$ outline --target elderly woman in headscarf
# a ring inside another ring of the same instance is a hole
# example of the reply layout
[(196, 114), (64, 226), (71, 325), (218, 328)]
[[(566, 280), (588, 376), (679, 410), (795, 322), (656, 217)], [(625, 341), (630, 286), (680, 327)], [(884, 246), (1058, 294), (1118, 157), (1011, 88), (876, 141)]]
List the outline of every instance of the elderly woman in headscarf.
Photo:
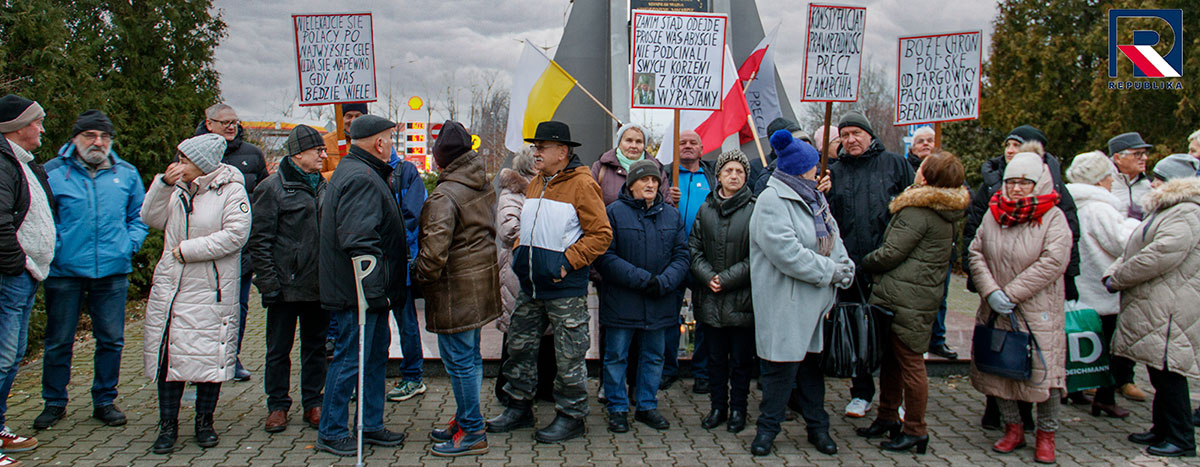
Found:
[[(1018, 408), (1019, 400), (1037, 404), (1036, 462), (1053, 463), (1055, 458), (1055, 433), (1058, 427), (1057, 415), (1066, 384), (1066, 350), (1063, 275), (1070, 259), (1072, 236), (1065, 214), (1056, 205), (1059, 199), (1050, 171), (1039, 154), (1041, 144), (1029, 143), (1022, 147), (1005, 168), (1002, 187), (989, 202), (989, 209), (970, 248), (970, 269), (981, 299), (976, 318), (977, 325), (992, 322), (997, 329), (1031, 333), (1036, 343), (1030, 380), (1020, 380), (981, 371), (972, 357), (971, 380), (974, 387), (986, 395), (996, 397), (1006, 435), (991, 446), (995, 452), (1008, 453), (1026, 445), (1025, 432)], [(1019, 329), (1011, 329), (1009, 318), (1013, 318)]]
[[(601, 188), (603, 200), (606, 206), (619, 199), (622, 190), (626, 184), (629, 169), (633, 163), (645, 159), (654, 161), (660, 172), (663, 180), (670, 180), (670, 171), (656, 160), (649, 156), (645, 150), (648, 139), (648, 135), (643, 126), (633, 123), (626, 123), (617, 130), (614, 137), (614, 147), (603, 154), (591, 167), (591, 173)], [(664, 195), (664, 199), (671, 203), (670, 191), (671, 183), (663, 183), (658, 190)]]
[(817, 187), (816, 179), (819, 157), (813, 146), (796, 139), (785, 129), (771, 134), (771, 144), (777, 154), (777, 168), (756, 201), (750, 223), (750, 270), (753, 286), (751, 290), (757, 353), (761, 360), (761, 382), (763, 390), (756, 436), (751, 445), (752, 454), (762, 456), (770, 453), (793, 388), (798, 391), (802, 415), (807, 425), (808, 441), (824, 454), (835, 454), (838, 446), (829, 435), (829, 417), (824, 408), (824, 377), (820, 365), (823, 346), (822, 318), (835, 304), (835, 287), (847, 288), (853, 280), (855, 267), (847, 254), (827, 201)]
[[(1098, 151), (1076, 155), (1065, 175), (1070, 182), (1066, 186), (1076, 204), (1080, 230), (1079, 246), (1081, 262), (1080, 275), (1074, 279), (1078, 290), (1080, 307), (1094, 309), (1100, 317), (1106, 346), (1111, 340), (1117, 324), (1120, 296), (1107, 292), (1101, 282), (1103, 274), (1121, 254), (1138, 221), (1125, 216), (1117, 197), (1110, 192), (1115, 178), (1114, 168), (1109, 158)], [(1118, 406), (1114, 396), (1121, 385), (1133, 382), (1133, 363), (1127, 359), (1113, 355), (1108, 366), (1116, 385), (1098, 389), (1092, 403), (1092, 414), (1098, 416), (1102, 413), (1115, 418), (1129, 417), (1130, 412)]]
[(1113, 353), (1147, 365), (1151, 384), (1155, 387), (1152, 426), (1148, 432), (1132, 434), (1127, 438), (1132, 442), (1150, 445), (1145, 452), (1151, 455), (1169, 457), (1195, 456), (1194, 426), (1191, 419), (1188, 378), (1200, 378), (1200, 316), (1195, 307), (1200, 301), (1200, 178), (1196, 178), (1199, 162), (1188, 154), (1174, 154), (1157, 163), (1154, 168), (1153, 190), (1144, 197), (1145, 219), (1134, 231), (1122, 254), (1105, 273), (1104, 284), (1111, 291), (1121, 291), (1121, 313), (1113, 343)]

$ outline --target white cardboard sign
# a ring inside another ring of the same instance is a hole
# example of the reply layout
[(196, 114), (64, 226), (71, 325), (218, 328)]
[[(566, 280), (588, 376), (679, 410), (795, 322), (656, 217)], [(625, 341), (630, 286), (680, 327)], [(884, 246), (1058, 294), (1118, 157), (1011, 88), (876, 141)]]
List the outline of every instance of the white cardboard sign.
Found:
[(865, 26), (866, 7), (810, 4), (809, 8), (804, 73), (804, 86), (803, 101), (819, 101), (850, 102), (857, 101)]
[(650, 108), (696, 110), (719, 110), (722, 105), (724, 53), (726, 40), (727, 16), (722, 14), (690, 13), (676, 13), (634, 9), (632, 29), (633, 47), (631, 74), (631, 108)]
[(980, 85), (982, 52), (982, 31), (965, 32), (901, 37), (898, 44), (898, 64), (895, 125), (909, 125), (919, 123), (942, 122), (973, 119), (979, 118)]
[(342, 103), (373, 102), (377, 100), (373, 46), (372, 16), (369, 12), (359, 14), (293, 15), (300, 93), (299, 98), (301, 106)]

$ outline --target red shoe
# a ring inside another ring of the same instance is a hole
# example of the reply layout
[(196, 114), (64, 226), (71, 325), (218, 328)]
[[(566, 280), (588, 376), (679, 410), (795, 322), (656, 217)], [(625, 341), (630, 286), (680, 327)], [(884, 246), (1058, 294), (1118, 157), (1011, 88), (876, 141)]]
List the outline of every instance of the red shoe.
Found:
[(1021, 423), (1005, 424), (1005, 436), (992, 445), (993, 451), (1000, 453), (1009, 453), (1018, 448), (1026, 446), (1024, 427)]
[(1055, 463), (1055, 433), (1036, 430), (1036, 443), (1035, 462), (1046, 464), (1051, 464)]

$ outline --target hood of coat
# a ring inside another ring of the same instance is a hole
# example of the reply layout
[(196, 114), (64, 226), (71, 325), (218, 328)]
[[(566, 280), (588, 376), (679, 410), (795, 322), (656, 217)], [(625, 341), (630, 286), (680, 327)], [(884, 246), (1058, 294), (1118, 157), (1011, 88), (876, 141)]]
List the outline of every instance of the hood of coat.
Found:
[(488, 183), (488, 178), (482, 156), (474, 150), (470, 150), (457, 158), (446, 167), (441, 173), (438, 180), (438, 184), (449, 181), (456, 182), (476, 190), (482, 190)]
[(193, 181), (201, 192), (215, 190), (223, 186), (231, 183), (244, 185), (244, 176), (239, 170), (228, 164), (220, 163), (217, 170), (196, 178)]
[(932, 209), (949, 222), (955, 222), (963, 217), (966, 209), (970, 203), (970, 192), (964, 187), (948, 188), (914, 185), (896, 196), (889, 204), (889, 212), (894, 214), (907, 207), (922, 207)]
[(706, 201), (710, 206), (717, 210), (722, 217), (727, 217), (754, 199), (753, 191), (749, 184), (744, 184), (743, 187), (730, 198), (722, 199), (717, 195), (717, 190), (711, 191), (708, 195)]
[(1120, 207), (1118, 198), (1109, 191), (1101, 187), (1095, 185), (1075, 183), (1065, 185), (1078, 208), (1082, 208), (1087, 203), (1102, 203), (1110, 205), (1119, 212), (1124, 209)]
[(503, 168), (498, 176), (498, 182), (500, 189), (523, 194), (526, 190), (530, 181), (522, 176), (517, 171), (507, 168)]
[(1189, 202), (1200, 204), (1200, 177), (1189, 177), (1168, 182), (1146, 194), (1143, 198), (1142, 203), (1147, 213), (1151, 213), (1166, 209), (1183, 202)]
[[(238, 131), (235, 137), (232, 141), (227, 141), (225, 154), (228, 155), (232, 153), (238, 149), (244, 141), (245, 130), (239, 121), (238, 126)], [(205, 134), (210, 133), (205, 124), (205, 121), (202, 120), (198, 126), (194, 135), (192, 136), (199, 136)]]

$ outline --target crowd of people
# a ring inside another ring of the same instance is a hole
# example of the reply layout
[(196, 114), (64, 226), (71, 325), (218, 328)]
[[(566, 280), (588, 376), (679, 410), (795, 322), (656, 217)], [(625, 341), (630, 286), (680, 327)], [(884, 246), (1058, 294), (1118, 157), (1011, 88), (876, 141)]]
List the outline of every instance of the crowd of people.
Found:
[[(956, 257), (980, 298), (975, 321), (999, 331), (1027, 333), (1035, 343), (1024, 379), (972, 363), (971, 384), (985, 396), (982, 426), (1004, 431), (992, 450), (1006, 454), (1026, 445), (1026, 431), (1035, 431), (1035, 461), (1053, 463), (1060, 405), (1090, 403), (1092, 416), (1129, 417), (1114, 397), (1146, 398), (1133, 382), (1136, 364), (1144, 364), (1155, 391), (1150, 429), (1127, 437), (1155, 456), (1195, 456), (1194, 421), (1186, 378), (1200, 378), (1200, 269), (1200, 130), (1189, 137), (1190, 154), (1170, 154), (1145, 173), (1150, 146), (1135, 132), (1113, 136), (1105, 150), (1076, 155), (1064, 175), (1044, 133), (1027, 124), (1010, 131), (998, 156), (982, 164), (982, 183), (972, 191), (959, 157), (935, 147), (933, 130), (918, 129), (905, 156), (887, 151), (862, 113), (850, 112), (812, 137), (793, 122), (780, 118), (769, 125), (770, 154), (754, 162), (735, 148), (708, 162), (700, 135), (681, 131), (677, 175), (647, 152), (648, 129), (632, 123), (617, 128), (613, 148), (585, 167), (566, 123), (545, 121), (494, 181), (463, 124), (447, 120), (432, 149), (439, 182), (428, 192), (414, 165), (399, 158), (393, 148), (396, 123), (371, 114), (364, 103), (344, 106), (348, 147), (304, 124), (291, 130), (273, 174), (261, 150), (247, 141), (234, 108), (221, 103), (208, 108), (194, 136), (178, 143), (174, 161), (145, 188), (139, 170), (112, 151), (117, 130), (98, 109), (81, 113), (56, 157), (43, 165), (34, 161), (46, 112), (31, 99), (8, 94), (0, 102), (0, 341), (0, 466), (22, 465), (12, 454), (36, 449), (38, 442), (5, 424), (6, 401), (25, 351), (31, 309), (39, 284), (46, 290), (47, 321), (42, 379), (43, 410), (31, 423), (39, 431), (65, 418), (75, 331), (83, 309), (90, 315), (96, 344), (92, 394), (93, 418), (112, 427), (128, 422), (116, 405), (131, 260), (152, 227), (164, 232), (163, 250), (154, 272), (144, 320), (143, 371), (157, 386), (160, 422), (151, 451), (164, 455), (178, 448), (180, 400), (189, 383), (196, 389), (194, 442), (216, 447), (220, 436), (213, 422), (223, 382), (253, 377), (239, 362), (252, 283), (258, 288), (266, 315), (265, 432), (282, 433), (289, 424), (291, 352), (299, 329), (301, 410), (304, 423), (317, 429), (316, 449), (353, 456), (359, 441), (349, 422), (351, 401), (360, 396), (362, 443), (400, 447), (407, 437), (384, 426), (383, 403), (410, 399), (426, 392), (415, 299), (423, 297), (426, 329), (435, 335), (457, 407), (453, 419), (429, 433), (435, 456), (463, 456), (488, 452), (487, 435), (535, 427), (534, 399), (553, 400), (556, 416), (533, 432), (536, 441), (553, 444), (585, 435), (590, 407), (585, 356), (591, 344), (588, 290), (596, 289), (602, 367), (600, 393), (609, 432), (626, 433), (631, 420), (662, 431), (675, 422), (740, 433), (750, 420), (749, 394), (756, 376), (761, 392), (751, 453), (768, 456), (791, 408), (804, 421), (808, 440), (820, 453), (837, 454), (825, 408), (824, 317), (837, 303), (859, 303), (886, 311), (876, 419), (855, 431), (865, 438), (885, 437), (881, 449), (925, 453), (929, 445), (925, 353), (957, 359), (945, 339), (946, 294)], [(1068, 394), (1065, 310), (1091, 308), (1100, 316), (1113, 384)], [(658, 393), (678, 381), (682, 308), (694, 311), (693, 392), (709, 395), (710, 409), (693, 420), (670, 420), (658, 411)], [(501, 374), (493, 392), (506, 408), (490, 420), (482, 415), (482, 327), (494, 323), (504, 334)], [(878, 390), (872, 374), (854, 376), (845, 416), (866, 417)], [(404, 354), (400, 381), (389, 391), (384, 380), (394, 316)], [(830, 153), (828, 172), (821, 172), (822, 149)]]

